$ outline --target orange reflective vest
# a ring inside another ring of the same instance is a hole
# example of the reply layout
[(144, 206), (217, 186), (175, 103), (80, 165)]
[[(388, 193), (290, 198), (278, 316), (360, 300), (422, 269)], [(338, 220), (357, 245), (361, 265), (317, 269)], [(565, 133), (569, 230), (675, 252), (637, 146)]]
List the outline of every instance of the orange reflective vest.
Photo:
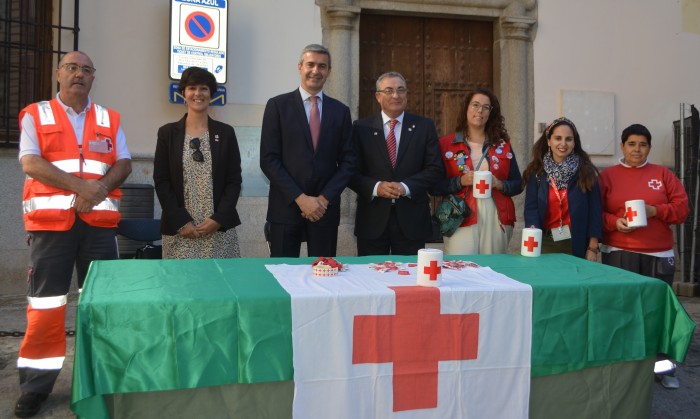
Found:
[[(116, 139), (121, 117), (117, 112), (93, 103), (86, 113), (82, 146), (78, 146), (74, 130), (61, 104), (55, 98), (50, 101), (45, 101), (32, 104), (23, 109), (19, 115), (20, 126), (25, 113), (29, 113), (34, 119), (41, 157), (63, 171), (85, 179), (101, 179), (116, 162)], [(44, 184), (27, 176), (23, 192), (23, 215), (26, 231), (65, 231), (70, 229), (75, 221), (76, 212), (73, 206), (76, 194), (71, 191)], [(78, 214), (87, 224), (98, 227), (115, 228), (120, 220), (119, 205), (122, 192), (116, 187), (106, 199), (96, 206), (88, 213)]]

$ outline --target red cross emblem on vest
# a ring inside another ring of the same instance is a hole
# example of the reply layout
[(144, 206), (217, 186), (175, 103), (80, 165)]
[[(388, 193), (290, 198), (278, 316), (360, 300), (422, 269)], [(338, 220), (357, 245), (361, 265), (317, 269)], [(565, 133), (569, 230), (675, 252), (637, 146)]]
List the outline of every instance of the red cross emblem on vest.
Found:
[(628, 222), (632, 222), (637, 215), (638, 215), (637, 211), (634, 211), (632, 207), (627, 207), (627, 210), (625, 214), (628, 221)]
[(352, 364), (381, 363), (393, 363), (393, 412), (437, 407), (438, 385), (438, 361), (469, 360), (477, 359), (478, 347), (479, 313), (459, 314), (440, 314), (440, 290), (437, 288), (414, 286), (390, 287), (396, 294), (396, 315), (359, 315), (354, 317)]
[(485, 191), (489, 189), (490, 186), (487, 183), (484, 179), (481, 179), (477, 185), (474, 187), (479, 190), (480, 194), (485, 194)]
[(537, 249), (537, 247), (539, 243), (535, 240), (533, 236), (529, 236), (527, 240), (525, 241), (524, 241), (523, 245), (527, 248), (528, 252), (533, 252), (536, 247)]

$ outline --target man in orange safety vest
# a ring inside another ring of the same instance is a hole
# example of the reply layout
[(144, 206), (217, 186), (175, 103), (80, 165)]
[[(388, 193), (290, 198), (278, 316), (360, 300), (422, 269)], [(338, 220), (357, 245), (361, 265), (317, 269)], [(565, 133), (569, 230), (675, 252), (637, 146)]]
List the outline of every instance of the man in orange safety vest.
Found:
[(118, 259), (116, 228), (120, 218), (119, 207), (121, 193), (118, 188), (131, 172), (131, 159), (118, 113), (91, 101), (89, 93), (96, 74), (90, 58), (84, 52), (74, 51), (62, 56), (55, 74), (61, 88), (53, 100), (30, 104), (19, 113), (21, 133), (19, 159), (26, 178), (23, 193), (23, 215), (30, 248), (30, 264), (27, 278), (28, 290), (27, 329), (18, 357), (21, 395), (15, 406), (15, 416), (30, 417), (36, 415), (52, 390), (65, 356), (65, 309), (74, 266), (77, 272), (78, 288), (81, 289), (91, 260)]

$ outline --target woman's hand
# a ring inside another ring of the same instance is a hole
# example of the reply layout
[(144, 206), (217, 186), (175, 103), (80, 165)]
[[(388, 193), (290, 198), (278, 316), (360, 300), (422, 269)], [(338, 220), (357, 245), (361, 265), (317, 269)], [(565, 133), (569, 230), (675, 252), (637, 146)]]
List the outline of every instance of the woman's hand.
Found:
[(214, 232), (218, 231), (221, 226), (218, 222), (215, 221), (210, 218), (207, 218), (195, 227), (198, 234), (202, 237), (207, 237), (211, 236)]
[(598, 239), (592, 236), (589, 240), (587, 249), (585, 255), (586, 260), (594, 262), (598, 262), (598, 255), (600, 251), (598, 245)]
[(504, 190), (504, 183), (499, 179), (494, 176), (492, 176), (492, 184), (494, 189), (502, 191)]
[(473, 185), (473, 171), (466, 171), (460, 178), (460, 182), (462, 187), (471, 186)]
[(180, 236), (192, 239), (195, 239), (199, 237), (199, 233), (196, 230), (194, 225), (190, 222), (189, 222), (179, 230), (178, 229), (178, 233)]
[(624, 218), (618, 218), (616, 222), (616, 229), (620, 232), (624, 233), (628, 233), (634, 230), (636, 228), (630, 227), (627, 224), (627, 220)]
[(645, 205), (646, 217), (648, 218), (652, 218), (656, 216), (657, 214), (657, 210), (655, 206), (649, 205)]
[(585, 256), (586, 260), (594, 262), (597, 262), (598, 260), (598, 253), (597, 253), (590, 249), (587, 249), (586, 252)]

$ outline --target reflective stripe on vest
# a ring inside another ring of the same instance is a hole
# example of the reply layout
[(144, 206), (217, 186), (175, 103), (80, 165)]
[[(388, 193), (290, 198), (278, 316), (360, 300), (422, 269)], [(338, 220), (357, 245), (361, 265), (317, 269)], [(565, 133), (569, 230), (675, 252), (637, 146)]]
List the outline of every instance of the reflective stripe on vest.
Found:
[(67, 295), (60, 295), (62, 296), (42, 297), (28, 297), (28, 303), (32, 308), (37, 310), (46, 309), (57, 308), (63, 306), (67, 304)]
[(54, 114), (49, 101), (42, 101), (38, 103), (38, 108), (40, 119), (40, 125), (56, 125)]
[(109, 114), (107, 108), (100, 105), (95, 104), (96, 121), (97, 125), (107, 128), (110, 128), (110, 119)]
[[(84, 158), (82, 166), (82, 173), (88, 173), (102, 176), (106, 175), (111, 167), (110, 165), (99, 161)], [(51, 163), (62, 171), (69, 173), (81, 173), (81, 168), (80, 159), (67, 159), (65, 160), (55, 161)]]
[(44, 370), (60, 370), (64, 361), (65, 357), (58, 357), (38, 359), (31, 359), (19, 357), (17, 363), (17, 368), (30, 368)]
[[(72, 208), (75, 199), (75, 195), (61, 195), (59, 196), (34, 197), (27, 200), (23, 201), (23, 213), (26, 214), (32, 211), (49, 209), (58, 210), (68, 210)], [(100, 203), (92, 208), (92, 210), (119, 211), (120, 200), (111, 198), (107, 198)]]

